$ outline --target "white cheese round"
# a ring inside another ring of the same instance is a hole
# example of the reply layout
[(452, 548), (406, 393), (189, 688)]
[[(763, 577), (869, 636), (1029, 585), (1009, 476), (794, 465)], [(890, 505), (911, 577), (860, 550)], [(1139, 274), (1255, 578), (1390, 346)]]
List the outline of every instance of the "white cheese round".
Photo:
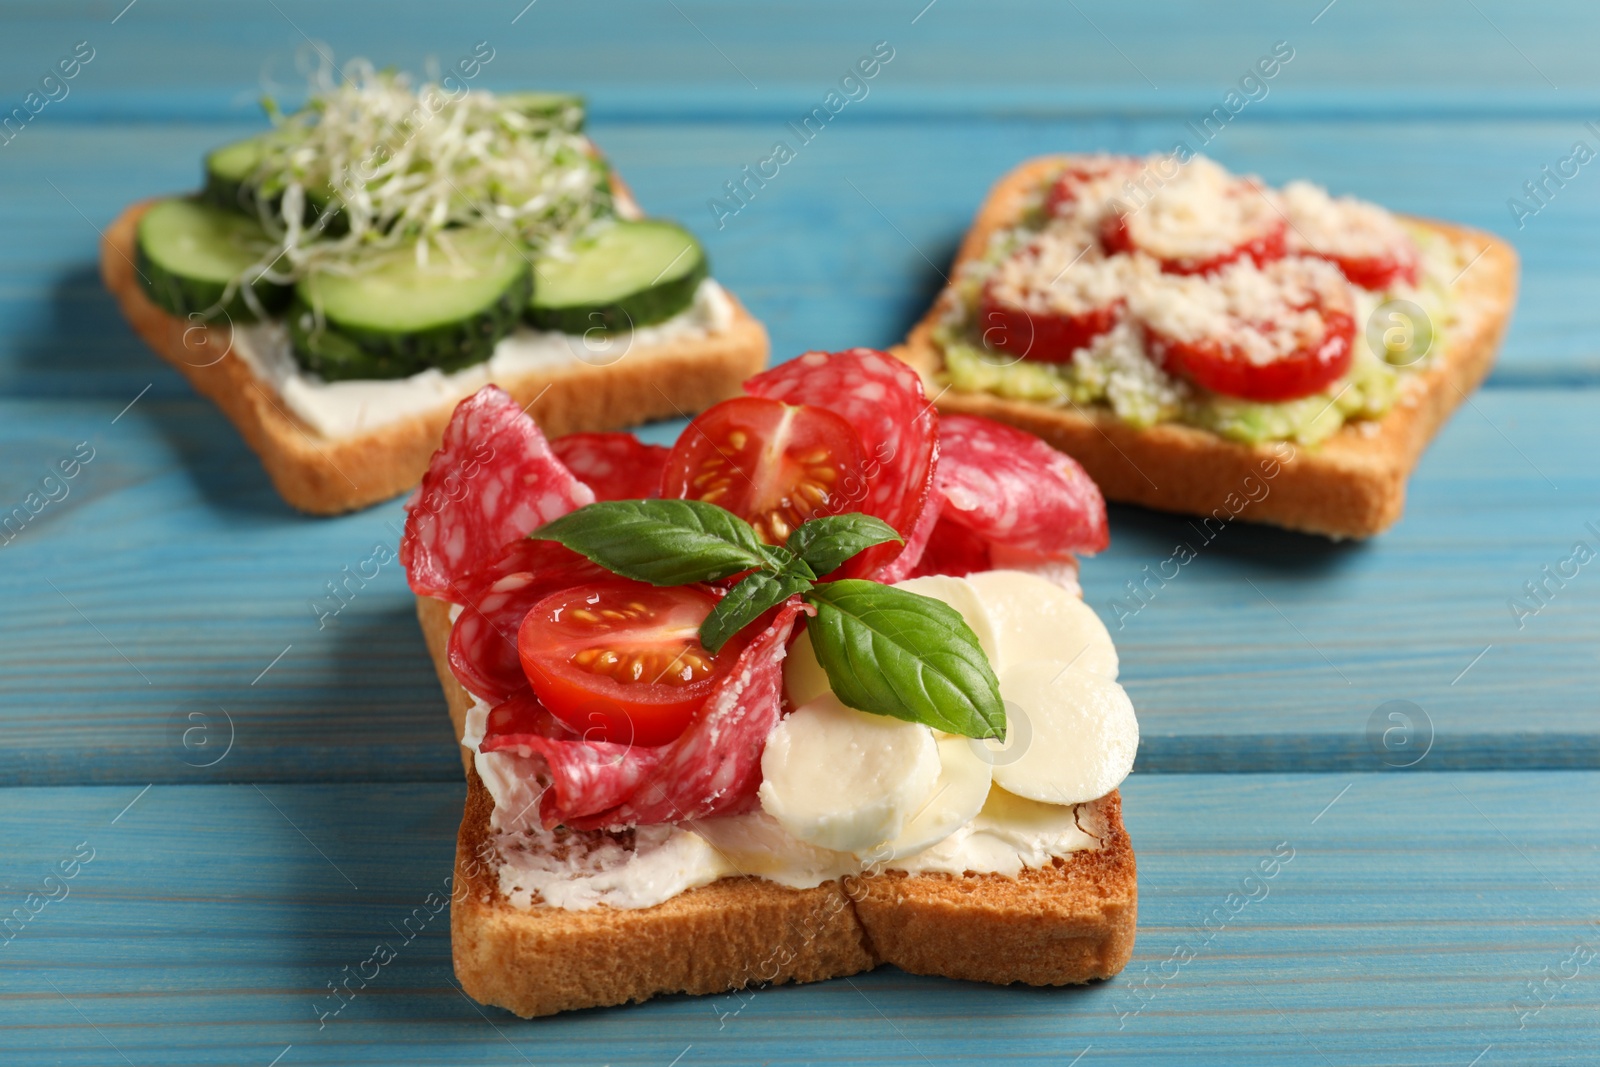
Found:
[(945, 734), (937, 739), (940, 771), (931, 795), (912, 816), (898, 836), (862, 855), (869, 865), (875, 866), (918, 853), (943, 840), (973, 819), (984, 806), (991, 787), (991, 767), (973, 750), (967, 737)]
[(758, 792), (762, 808), (795, 838), (823, 848), (856, 853), (897, 837), (933, 793), (941, 769), (939, 751), (931, 730), (927, 726), (847, 708), (830, 692), (802, 706), (780, 721), (768, 738), (760, 761), (764, 780)]
[(1080, 598), (1038, 575), (1016, 570), (997, 570), (970, 574), (964, 581), (977, 593), (992, 625), (998, 656), (991, 652), (991, 661), (997, 672), (1034, 660), (1062, 660), (1114, 681), (1118, 675), (1118, 655), (1108, 631), (1092, 608)]
[(1115, 789), (1131, 770), (1138, 743), (1138, 725), (1131, 702), (1120, 684), (1065, 660), (1036, 659), (1007, 668), (1000, 676), (1000, 689), (1008, 715), (1008, 739), (1004, 747), (992, 753), (994, 783), (1020, 796), (1052, 804), (1072, 804), (1096, 799)]
[(784, 684), (791, 705), (797, 708), (831, 692), (831, 685), (817, 658), (811, 642), (809, 628), (802, 631), (792, 644), (783, 662)]

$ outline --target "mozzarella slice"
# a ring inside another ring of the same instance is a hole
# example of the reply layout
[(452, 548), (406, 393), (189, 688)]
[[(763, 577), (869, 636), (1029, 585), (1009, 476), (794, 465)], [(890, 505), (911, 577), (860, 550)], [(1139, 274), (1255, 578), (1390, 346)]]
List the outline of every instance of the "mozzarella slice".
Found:
[(857, 872), (860, 864), (855, 855), (817, 847), (792, 837), (767, 811), (755, 810), (740, 815), (716, 817), (690, 823), (691, 828), (708, 842), (720, 860), (736, 874), (757, 875), (793, 888), (809, 888), (828, 880)]
[(943, 840), (974, 818), (984, 806), (990, 792), (991, 768), (972, 747), (969, 738), (948, 734), (939, 737), (937, 743), (940, 765), (940, 772), (931, 794), (894, 840), (861, 857), (874, 864), (918, 853)]
[(792, 644), (783, 662), (785, 688), (792, 706), (797, 708), (831, 692), (831, 685), (816, 656), (811, 642), (809, 628), (802, 631)]
[(997, 570), (971, 574), (965, 580), (977, 593), (991, 621), (998, 651), (997, 672), (1033, 660), (1062, 660), (1114, 681), (1118, 675), (1118, 657), (1108, 631), (1094, 611), (1080, 599), (1046, 579), (1023, 571)]
[[(940, 600), (958, 611), (973, 630), (996, 672), (1000, 669), (995, 628), (977, 590), (964, 578), (939, 575), (921, 577), (897, 583), (895, 587)], [(803, 631), (791, 647), (784, 663), (785, 684), (791, 704), (797, 707), (831, 692), (831, 686), (817, 659), (808, 631)]]
[(938, 745), (927, 726), (847, 708), (830, 693), (804, 704), (779, 722), (767, 739), (761, 762), (764, 780), (759, 790), (760, 805), (792, 836), (823, 848), (856, 853), (897, 837), (932, 794), (941, 770)]
[(1000, 690), (1007, 707), (1008, 735), (1004, 748), (975, 748), (992, 760), (994, 781), (1008, 792), (1054, 805), (1091, 801), (1112, 791), (1130, 772), (1138, 744), (1138, 726), (1133, 707), (1120, 684), (1067, 661), (1041, 659), (1018, 664), (1000, 674)]
[(998, 659), (999, 651), (996, 630), (989, 611), (977, 588), (967, 578), (942, 575), (931, 575), (906, 580), (895, 584), (895, 588), (940, 600), (957, 611), (976, 635), (980, 645), (997, 673), (1000, 668)]

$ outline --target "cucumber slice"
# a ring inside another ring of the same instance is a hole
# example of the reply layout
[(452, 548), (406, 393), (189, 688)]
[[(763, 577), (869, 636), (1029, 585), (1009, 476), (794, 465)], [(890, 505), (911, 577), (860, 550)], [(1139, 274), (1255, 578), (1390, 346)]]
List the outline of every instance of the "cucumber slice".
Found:
[(255, 215), (254, 178), (266, 155), (272, 133), (267, 133), (223, 146), (207, 154), (204, 161), (205, 183), (201, 198), (215, 206)]
[(548, 120), (558, 127), (574, 133), (581, 132), (585, 124), (586, 112), (584, 98), (575, 94), (545, 91), (525, 91), (497, 94), (496, 100), (503, 106), (534, 119)]
[(302, 366), (328, 380), (403, 378), (432, 367), (451, 372), (489, 358), (497, 342), (514, 328), (531, 290), (531, 271), (522, 251), (489, 226), (452, 229), (435, 240), (449, 239), (461, 262), (454, 261), (437, 246), (430, 247), (428, 265), (419, 265), (414, 241), (365, 256), (353, 273), (312, 272), (297, 285), (287, 319), (294, 350)]
[[(205, 185), (201, 195), (203, 200), (217, 206), (256, 217), (263, 206), (273, 215), (279, 215), (283, 189), (275, 183), (263, 188), (260, 172), (270, 153), (292, 143), (300, 134), (295, 127), (283, 127), (215, 149), (205, 157)], [(348, 232), (348, 223), (331, 186), (306, 189), (303, 226), (313, 226), (319, 215), (328, 212), (330, 216), (323, 232), (329, 236), (338, 236)]]
[(566, 259), (543, 255), (534, 262), (535, 286), (526, 317), (538, 328), (580, 335), (591, 329), (622, 330), (649, 325), (670, 318), (690, 306), (700, 283), (708, 274), (708, 263), (702, 248), (690, 233), (673, 223), (661, 220), (618, 221), (575, 245)]
[[(168, 199), (151, 206), (140, 219), (137, 234), (136, 263), (145, 291), (158, 306), (182, 318), (196, 313), (206, 320), (252, 321), (256, 316), (237, 286), (226, 305), (222, 302), (230, 282), (259, 272), (258, 266), (274, 246), (255, 219), (189, 199)], [(281, 311), (289, 301), (290, 289), (256, 277), (249, 283), (264, 311), (270, 313)]]

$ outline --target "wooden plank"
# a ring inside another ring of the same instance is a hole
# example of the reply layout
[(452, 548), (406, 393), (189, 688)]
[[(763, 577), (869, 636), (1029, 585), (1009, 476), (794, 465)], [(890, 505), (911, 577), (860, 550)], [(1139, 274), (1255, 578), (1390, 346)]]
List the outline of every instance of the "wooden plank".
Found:
[[(230, 427), (204, 402), (144, 398), (112, 424), (125, 402), (0, 402), (0, 501), (19, 505), (56, 463), (86, 441), (96, 457), (6, 548), (0, 590), (14, 609), (0, 623), (6, 668), (0, 675), (0, 781), (33, 783), (317, 779), (453, 779), (459, 774), (441, 702), (398, 565), (380, 563), (404, 518), (398, 501), (336, 520), (295, 516), (280, 502)], [(1088, 600), (1112, 627), (1144, 731), (1140, 766), (1150, 769), (1382, 768), (1414, 753), (1372, 747), (1388, 728), (1386, 701), (1411, 700), (1434, 732), (1426, 767), (1600, 766), (1600, 721), (1593, 715), (1600, 665), (1589, 652), (1600, 640), (1599, 586), (1587, 566), (1534, 602), (1522, 587), (1568, 557), (1578, 539), (1599, 548), (1596, 475), (1589, 457), (1594, 428), (1589, 393), (1502, 389), (1481, 395), (1449, 425), (1415, 476), (1409, 515), (1395, 530), (1367, 544), (1343, 544), (1232, 522), (1206, 542), (1186, 518), (1114, 507), (1112, 548), (1082, 569)], [(1158, 572), (1181, 540), (1197, 554), (1139, 607), (1125, 586)], [(375, 557), (379, 572), (319, 629), (319, 614), (337, 606), (326, 587)], [(226, 759), (204, 768), (230, 731), (237, 740)], [(1518, 620), (1507, 604), (1513, 597), (1539, 610)], [(671, 427), (655, 426), (650, 436), (668, 441)]]
[(758, 10), (720, 0), (617, 4), (601, 26), (585, 5), (472, 3), (441, 8), (424, 0), (396, 2), (378, 20), (362, 9), (297, 0), (219, 8), (198, 1), (142, 5), (112, 21), (124, 5), (116, 0), (84, 5), (11, 5), (0, 43), (1, 99), (19, 99), (73, 42), (88, 38), (97, 52), (60, 114), (132, 117), (157, 109), (188, 116), (244, 113), (264, 88), (298, 85), (294, 54), (311, 55), (306, 38), (316, 38), (340, 62), (360, 53), (379, 63), (418, 68), (431, 57), (448, 68), (483, 40), (496, 51), (482, 82), (500, 86), (535, 73), (548, 83), (621, 99), (651, 110), (683, 107), (684, 97), (662, 99), (662, 87), (690, 90), (714, 107), (750, 110), (789, 93), (824, 89), (877, 40), (888, 40), (896, 48), (895, 80), (917, 89), (948, 89), (955, 106), (972, 106), (971, 88), (1017, 92), (1045, 89), (1117, 94), (1135, 106), (1161, 107), (1163, 95), (1186, 89), (1224, 91), (1279, 39), (1292, 43), (1296, 55), (1281, 84), (1302, 92), (1353, 87), (1369, 89), (1369, 106), (1381, 109), (1422, 88), (1537, 94), (1546, 99), (1600, 87), (1585, 44), (1593, 29), (1593, 9), (1577, 0), (1526, 7), (1502, 0), (1465, 5), (1439, 0), (1403, 5), (1347, 0), (1322, 13), (1320, 3), (1286, 7), (1261, 0), (1211, 10), (1173, 2), (1129, 5), (1093, 0), (1066, 7), (1039, 0), (978, 4), (908, 0), (890, 5), (859, 5), (843, 0), (762, 5)]
[[(1597, 808), (1573, 802), (1600, 789), (1595, 773), (1446, 773), (1397, 775), (1133, 776), (1123, 790), (1141, 875), (1141, 932), (1130, 967), (1115, 981), (1067, 991), (984, 987), (885, 970), (846, 981), (587, 1012), (527, 1023), (468, 1002), (452, 983), (444, 914), (430, 915), (429, 893), (446, 892), (460, 785), (220, 786), (0, 790), (0, 883), (8, 910), (32, 890), (57, 896), (0, 948), (0, 1063), (268, 1064), (487, 1063), (691, 1064), (1027, 1061), (1167, 1063), (1179, 1057), (1245, 1064), (1583, 1063), (1600, 1039), (1600, 987), (1592, 980), (1600, 916)], [(398, 953), (336, 1016), (327, 987), (359, 969), (381, 941)], [(73, 852), (94, 857), (67, 881), (44, 878)]]
[[(690, 224), (704, 237), (717, 272), (769, 326), (778, 359), (815, 347), (893, 344), (933, 298), (957, 241), (990, 183), (1016, 161), (1050, 150), (1152, 151), (1185, 134), (1181, 119), (971, 119), (940, 122), (861, 122), (849, 113), (804, 147), (781, 120), (684, 125), (596, 124), (596, 135), (651, 210)], [(1495, 380), (1522, 386), (1600, 381), (1600, 308), (1586, 295), (1600, 286), (1600, 265), (1580, 252), (1600, 239), (1600, 183), (1575, 180), (1519, 232), (1505, 201), (1584, 131), (1577, 119), (1439, 124), (1421, 119), (1380, 123), (1329, 119), (1240, 125), (1210, 145), (1228, 164), (1279, 182), (1310, 174), (1336, 190), (1377, 198), (1401, 210), (1463, 221), (1511, 237), (1524, 258), (1523, 297)], [(179, 378), (149, 359), (100, 287), (95, 268), (97, 233), (131, 200), (193, 188), (203, 151), (256, 127), (240, 125), (55, 126), (37, 128), (8, 148), (8, 195), (0, 205), (0, 222), (12, 239), (0, 254), (0, 396), (129, 396), (153, 381), (155, 397), (189, 395)], [(743, 207), (726, 199), (724, 184), (769, 154), (778, 138), (798, 147), (797, 157)], [(724, 198), (720, 229), (712, 199)]]

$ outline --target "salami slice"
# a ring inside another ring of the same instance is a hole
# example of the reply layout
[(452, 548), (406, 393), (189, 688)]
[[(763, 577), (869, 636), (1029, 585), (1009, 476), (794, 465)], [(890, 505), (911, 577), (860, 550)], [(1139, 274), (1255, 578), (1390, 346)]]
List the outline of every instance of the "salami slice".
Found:
[(528, 685), (517, 651), (518, 628), (527, 612), (541, 599), (561, 589), (600, 577), (604, 572), (586, 559), (555, 543), (523, 539), (509, 545), (489, 567), (456, 583), (464, 609), (452, 628), (448, 644), (449, 661), (458, 680), (474, 695), (492, 704), (504, 701)]
[[(786, 403), (819, 406), (840, 415), (854, 427), (862, 445), (862, 470), (841, 480), (842, 511), (859, 511), (882, 518), (908, 539), (917, 529), (919, 520), (929, 505), (938, 450), (938, 416), (925, 396), (919, 376), (910, 367), (885, 352), (860, 347), (839, 353), (809, 352), (746, 381), (746, 392)], [(876, 577), (902, 549), (893, 544), (868, 549), (834, 574), (838, 577)]]
[(990, 544), (973, 530), (940, 514), (933, 527), (922, 554), (906, 577), (918, 577), (928, 575), (948, 575), (960, 577), (974, 572), (992, 569)]
[(627, 799), (605, 813), (563, 820), (578, 829), (602, 829), (685, 820), (734, 813), (752, 804), (759, 784), (762, 747), (781, 713), (782, 663), (796, 618), (805, 608), (796, 597), (779, 608), (770, 624), (743, 649), (736, 664), (678, 739), (657, 749), (632, 748), (627, 759), (659, 758)]
[(504, 546), (550, 520), (593, 501), (595, 494), (558, 460), (535, 423), (506, 392), (490, 384), (462, 402), (456, 408), (418, 489), (407, 503), (408, 516), (399, 554), (412, 588), (417, 593), (459, 602), (456, 583), (491, 560)]
[(1099, 488), (1077, 462), (1032, 435), (1003, 424), (975, 416), (947, 415), (941, 420), (938, 489), (943, 500), (940, 522), (961, 525), (991, 544), (1058, 559), (1073, 553), (1092, 553), (1104, 549), (1109, 542), (1105, 502)]
[(630, 432), (569, 434), (550, 443), (555, 455), (577, 478), (589, 486), (598, 500), (646, 499), (658, 495), (662, 470), (670, 451), (667, 447), (643, 443)]
[[(886, 584), (891, 584), (909, 577), (916, 572), (941, 523), (942, 500), (937, 491), (933, 491), (917, 517), (910, 533), (905, 538), (904, 547), (884, 565), (876, 576), (876, 580)], [(939, 458), (938, 445), (936, 441), (935, 456), (935, 482)]]
[(578, 817), (598, 813), (621, 804), (657, 771), (667, 748), (647, 748), (581, 738), (558, 721), (537, 699), (528, 688), (492, 709), (481, 748), (484, 753), (505, 753), (542, 760), (549, 773), (549, 787), (540, 799), (540, 820), (548, 827), (569, 824)]

